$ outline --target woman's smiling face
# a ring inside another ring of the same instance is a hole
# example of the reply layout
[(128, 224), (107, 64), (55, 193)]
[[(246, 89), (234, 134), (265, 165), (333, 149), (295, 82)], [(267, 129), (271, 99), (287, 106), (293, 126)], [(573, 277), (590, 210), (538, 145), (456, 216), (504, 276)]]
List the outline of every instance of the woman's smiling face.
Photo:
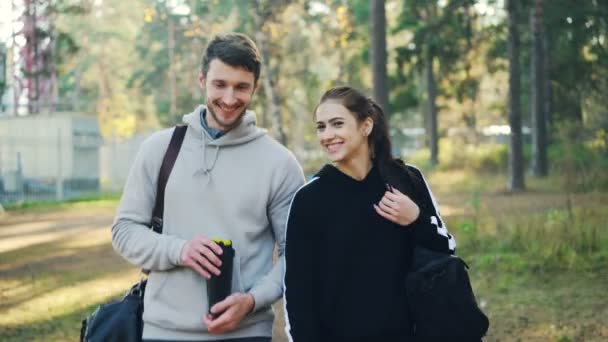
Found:
[(368, 153), (368, 136), (370, 128), (370, 124), (367, 120), (362, 123), (358, 122), (353, 114), (343, 105), (339, 101), (329, 100), (319, 104), (315, 113), (316, 128), (318, 140), (330, 160), (336, 164), (347, 163), (354, 159), (362, 157), (369, 158)]

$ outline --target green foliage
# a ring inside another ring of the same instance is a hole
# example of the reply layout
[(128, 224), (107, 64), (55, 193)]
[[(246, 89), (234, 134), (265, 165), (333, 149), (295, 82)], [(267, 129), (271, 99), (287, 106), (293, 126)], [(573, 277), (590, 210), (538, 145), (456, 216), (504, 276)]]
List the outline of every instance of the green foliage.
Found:
[(570, 192), (586, 191), (604, 189), (608, 189), (608, 173), (605, 171), (608, 167), (608, 150), (605, 143), (606, 138), (604, 129), (594, 130), (584, 128), (580, 123), (568, 123), (559, 125), (556, 130), (556, 135), (557, 141), (549, 149), (549, 158), (552, 171), (563, 176), (563, 185), (566, 190)]
[[(569, 269), (577, 267), (586, 268), (592, 265), (597, 265), (597, 261), (607, 259), (608, 253), (603, 247), (608, 243), (608, 233), (601, 228), (607, 218), (602, 209), (596, 206), (592, 208), (560, 209), (550, 209), (545, 212), (508, 217), (497, 215), (499, 217), (488, 217), (488, 212), (483, 215), (475, 214), (470, 218), (457, 219), (452, 229), (457, 238), (459, 249), (468, 251), (467, 253), (484, 255), (478, 262), (482, 266), (490, 268), (501, 264), (501, 267), (516, 270), (539, 269)], [(488, 228), (493, 226), (497, 228), (493, 231)]]
[[(548, 52), (548, 59), (553, 106), (551, 121), (582, 121), (584, 99), (597, 103), (606, 103), (608, 92), (605, 83), (601, 84), (608, 70), (608, 53), (605, 44), (598, 43), (598, 37), (608, 34), (608, 24), (604, 18), (608, 15), (608, 9), (599, 1), (554, 1), (544, 0), (542, 13), (543, 29), (547, 36)], [(529, 80), (530, 40), (529, 15), (534, 1), (519, 1), (519, 30), (521, 34), (521, 54), (522, 108), (525, 114), (529, 107)], [(493, 25), (485, 27), (482, 34), (483, 40), (490, 43), (490, 47), (487, 51), (485, 61), (489, 71), (493, 73), (504, 70), (507, 52), (506, 43), (506, 28), (504, 20)]]
[[(56, 29), (54, 51), (60, 96), (74, 101), (77, 109), (99, 115), (104, 134), (114, 131), (128, 135), (133, 131), (174, 124), (203, 99), (197, 80), (201, 54), (208, 39), (218, 32), (237, 31), (246, 33), (255, 38), (258, 32), (265, 38), (269, 73), (280, 96), (281, 115), (291, 148), (308, 152), (318, 147), (311, 135), (310, 112), (324, 89), (337, 84), (351, 84), (371, 94), (369, 23), (369, 0), (343, 1), (266, 0), (253, 2), (244, 0), (179, 2), (140, 0), (130, 2), (107, 0), (75, 7), (71, 1), (51, 1), (50, 9)], [(475, 129), (487, 124), (498, 124), (506, 122), (506, 30), (504, 12), (498, 1), (450, 0), (444, 1), (386, 0), (390, 113), (396, 126), (421, 125), (425, 114), (426, 89), (422, 76), (423, 52), (427, 51), (434, 57), (440, 130), (464, 126)], [(599, 128), (607, 129), (608, 60), (605, 39), (607, 35), (606, 6), (600, 1), (552, 1), (544, 0), (544, 27), (548, 37), (553, 108), (549, 122), (557, 128), (563, 122), (580, 121), (595, 136)], [(451, 142), (440, 146), (440, 169), (449, 170), (468, 165), (474, 170), (501, 172), (506, 169), (506, 150), (496, 146), (465, 146)], [(529, 12), (532, 1), (520, 1), (522, 105), (524, 124), (528, 119)], [(263, 87), (257, 93), (252, 108), (258, 113), (260, 125), (271, 126), (266, 111), (268, 106)], [(174, 24), (174, 63), (169, 63), (168, 24)], [(561, 151), (555, 153), (554, 172), (563, 172), (565, 168)], [(604, 179), (600, 174), (584, 174), (585, 189), (589, 189), (590, 179)], [(253, 14), (257, 9), (262, 18), (261, 28), (256, 27)], [(189, 12), (176, 11), (177, 3), (187, 5)], [(170, 88), (174, 76), (176, 96), (172, 98)], [(426, 164), (417, 154), (418, 165)]]
[[(393, 77), (389, 78), (390, 87), (393, 91), (389, 100), (390, 108), (390, 113), (403, 114), (405, 109), (410, 108), (414, 108), (420, 105), (420, 100), (418, 96), (418, 90), (415, 83), (406, 81), (404, 76), (395, 78)], [(391, 114), (391, 120), (393, 120), (393, 114)]]
[[(550, 173), (555, 175), (554, 181), (558, 182), (557, 186), (562, 187), (571, 192), (576, 192), (608, 189), (608, 175), (605, 171), (608, 167), (608, 154), (606, 146), (606, 133), (601, 129), (596, 131), (583, 128), (580, 124), (561, 125), (556, 131), (556, 140), (549, 148), (548, 152), (550, 163)], [(474, 173), (497, 174), (503, 174), (507, 172), (508, 146), (500, 144), (468, 144), (457, 139), (445, 138), (440, 140), (440, 149), (438, 170), (446, 171), (451, 170), (467, 170)], [(426, 170), (431, 170), (428, 162), (429, 154), (428, 149), (421, 149), (414, 154), (408, 157), (408, 161)], [(531, 147), (527, 143), (524, 147), (524, 161), (527, 166), (531, 158)]]
[[(476, 145), (463, 143), (456, 139), (445, 138), (440, 140), (439, 155), (439, 170), (467, 169), (476, 172), (483, 172), (488, 173), (503, 172), (507, 169), (508, 148), (506, 145), (496, 144), (482, 144)], [(407, 159), (418, 165), (425, 165), (425, 159), (428, 155), (428, 151), (424, 148)]]
[[(451, 0), (441, 4), (431, 1), (407, 0), (402, 2), (402, 8), (396, 24), (393, 30), (394, 34), (404, 35), (409, 34), (412, 38), (396, 48), (397, 74), (398, 81), (407, 73), (410, 79), (422, 68), (426, 53), (439, 60), (439, 69), (436, 82), (441, 93), (454, 98), (461, 103), (466, 99), (475, 99), (478, 87), (478, 82), (472, 78), (469, 73), (471, 66), (468, 55), (471, 48), (474, 35), (472, 22), (476, 21), (476, 15), (472, 8), (474, 1), (466, 0)], [(416, 105), (417, 101), (394, 102), (394, 107), (409, 108)], [(422, 93), (423, 85), (417, 84), (418, 92)], [(401, 96), (394, 96), (396, 100)]]

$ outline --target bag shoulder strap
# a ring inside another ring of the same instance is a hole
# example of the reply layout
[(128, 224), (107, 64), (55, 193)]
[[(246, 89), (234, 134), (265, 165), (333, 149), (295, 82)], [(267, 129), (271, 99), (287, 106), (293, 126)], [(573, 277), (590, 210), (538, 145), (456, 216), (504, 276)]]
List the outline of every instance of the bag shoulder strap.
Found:
[(167, 182), (182, 145), (187, 129), (187, 125), (177, 125), (174, 130), (168, 147), (165, 153), (159, 173), (157, 184), (156, 198), (152, 216), (152, 221), (151, 225), (153, 230), (157, 233), (161, 234), (162, 232), (165, 190)]

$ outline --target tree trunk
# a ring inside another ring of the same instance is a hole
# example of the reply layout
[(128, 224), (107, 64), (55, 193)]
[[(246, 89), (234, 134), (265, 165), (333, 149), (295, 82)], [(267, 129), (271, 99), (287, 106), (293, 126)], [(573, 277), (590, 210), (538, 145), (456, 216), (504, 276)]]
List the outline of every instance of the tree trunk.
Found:
[(523, 161), (522, 130), (521, 124), (520, 81), (520, 63), (519, 59), (520, 51), (520, 39), (517, 24), (518, 15), (517, 0), (506, 0), (506, 4), (508, 16), (508, 49), (509, 71), (509, 91), (508, 110), (509, 124), (511, 130), (509, 156), (509, 178), (507, 186), (510, 191), (524, 190), (525, 186), (524, 182)]
[(268, 62), (269, 60), (269, 55), (266, 48), (266, 36), (263, 30), (263, 21), (259, 12), (261, 5), (258, 4), (254, 6), (254, 17), (256, 30), (255, 35), (255, 40), (262, 58), (262, 71), (261, 75), (267, 100), (268, 110), (270, 117), (272, 129), (278, 141), (285, 146), (287, 146), (287, 137), (284, 130), (283, 125), (280, 108), (280, 96), (275, 87), (273, 79), (273, 74)]
[(171, 122), (176, 122), (179, 120), (176, 118), (177, 110), (177, 86), (175, 62), (175, 32), (174, 21), (169, 14), (168, 19), (168, 52), (169, 66), (168, 71), (170, 103), (169, 115)]
[(550, 129), (553, 124), (553, 103), (552, 99), (551, 76), (551, 59), (550, 46), (549, 33), (546, 28), (546, 25), (543, 25), (542, 35), (543, 53), (543, 57), (544, 61), (543, 66), (543, 80), (544, 102), (543, 106), (544, 114), (547, 129), (547, 142), (549, 143), (551, 140)]
[(531, 67), (530, 65), (531, 96), (530, 100), (531, 108), (532, 138), (532, 174), (537, 177), (546, 177), (548, 172), (547, 161), (546, 120), (544, 114), (544, 110), (543, 65), (544, 63), (542, 43), (542, 0), (535, 0), (534, 6), (531, 8), (530, 17), (530, 25), (532, 34), (531, 47)]
[(385, 0), (370, 0), (371, 26), (371, 49), (370, 53), (371, 59), (373, 79), (373, 90), (374, 98), (382, 108), (387, 118), (389, 114), (388, 79), (387, 74), (386, 27)]
[[(423, 138), (424, 146), (430, 149), (430, 140), (428, 132), (430, 127), (429, 125), (428, 102), (420, 101), (417, 107), (419, 111), (422, 115), (422, 127), (424, 127), (425, 131)], [(423, 63), (420, 63), (415, 65), (415, 73), (416, 77), (415, 82), (422, 84), (426, 83), (425, 76), (425, 69)], [(422, 87), (416, 87), (416, 96), (420, 98), (425, 98), (427, 91)]]
[(427, 127), (429, 139), (430, 157), (430, 161), (433, 166), (438, 165), (438, 132), (436, 100), (437, 92), (433, 67), (434, 57), (429, 47), (426, 47), (424, 52), (425, 64), (425, 78), (427, 97), (427, 113), (428, 117), (427, 122)]
[(573, 108), (573, 116), (577, 123), (582, 124), (584, 120), (583, 116), (582, 95), (580, 90), (573, 91), (573, 94), (571, 95), (571, 99)]

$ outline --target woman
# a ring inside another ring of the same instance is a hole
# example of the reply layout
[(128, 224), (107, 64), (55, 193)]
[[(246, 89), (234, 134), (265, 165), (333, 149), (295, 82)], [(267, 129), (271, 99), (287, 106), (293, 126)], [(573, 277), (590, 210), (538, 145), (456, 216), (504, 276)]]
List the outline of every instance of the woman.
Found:
[(314, 113), (319, 141), (333, 165), (325, 165), (312, 180), (298, 191), (291, 205), (287, 229), (285, 292), (286, 331), (294, 342), (324, 342), (370, 341), (377, 342), (407, 341), (411, 329), (407, 314), (405, 295), (405, 278), (411, 262), (413, 246), (418, 245), (443, 253), (455, 253), (455, 241), (448, 233), (440, 217), (430, 190), (424, 186), (428, 194), (419, 195), (411, 177), (419, 177), (421, 185), (426, 183), (418, 170), (392, 158), (386, 118), (378, 105), (353, 88), (343, 86), (330, 89), (322, 97)]

